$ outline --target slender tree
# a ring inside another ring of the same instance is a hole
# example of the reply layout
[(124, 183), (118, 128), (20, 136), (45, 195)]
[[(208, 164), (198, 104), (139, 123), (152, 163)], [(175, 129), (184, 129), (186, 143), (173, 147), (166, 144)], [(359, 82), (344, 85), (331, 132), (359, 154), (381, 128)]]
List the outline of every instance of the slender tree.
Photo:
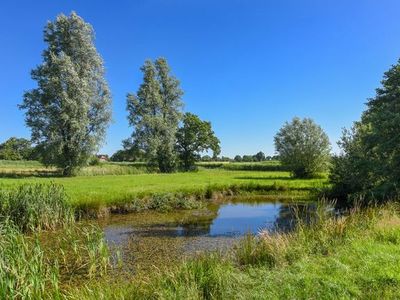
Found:
[(183, 169), (187, 171), (195, 169), (195, 162), (199, 160), (201, 152), (209, 150), (212, 150), (214, 157), (220, 153), (219, 139), (215, 135), (212, 129), (210, 122), (203, 121), (197, 116), (190, 113), (185, 113), (183, 120), (183, 126), (177, 131), (177, 149), (181, 163)]
[(162, 172), (171, 172), (175, 170), (176, 166), (176, 153), (174, 148), (176, 139), (176, 134), (181, 116), (182, 102), (181, 98), (183, 93), (179, 86), (179, 81), (171, 75), (169, 66), (164, 58), (159, 58), (154, 62), (147, 60), (141, 70), (143, 73), (143, 82), (140, 86), (137, 94), (128, 94), (127, 99), (127, 106), (129, 123), (134, 129), (131, 140), (124, 142), (126, 148), (131, 148), (143, 151), (150, 166), (155, 166)]
[(59, 15), (54, 22), (49, 22), (44, 31), (44, 40), (48, 46), (43, 53), (43, 63), (32, 71), (32, 79), (37, 81), (38, 87), (25, 93), (23, 102), (20, 108), (26, 110), (26, 124), (32, 129), (32, 141), (36, 143), (40, 152), (42, 161), (47, 165), (55, 165), (63, 169), (63, 175), (71, 175), (80, 167), (85, 164), (90, 156), (97, 150), (104, 137), (106, 129), (111, 118), (111, 98), (108, 86), (105, 80), (103, 62), (94, 45), (94, 29), (73, 11), (69, 16)]

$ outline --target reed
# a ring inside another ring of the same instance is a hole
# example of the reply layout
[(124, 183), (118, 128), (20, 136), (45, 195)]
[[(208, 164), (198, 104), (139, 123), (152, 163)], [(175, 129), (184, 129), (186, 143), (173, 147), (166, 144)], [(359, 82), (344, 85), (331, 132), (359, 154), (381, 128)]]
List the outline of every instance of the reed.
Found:
[(54, 229), (60, 226), (65, 226), (74, 222), (74, 212), (69, 203), (68, 198), (62, 186), (54, 183), (37, 183), (31, 184), (27, 183), (8, 190), (0, 190), (0, 223), (7, 219), (12, 222), (23, 232), (28, 232), (32, 231)]
[(33, 299), (56, 298), (60, 297), (60, 292), (58, 283), (59, 275), (57, 264), (47, 264), (42, 250), (39, 244), (38, 238), (35, 236), (28, 240), (14, 224), (8, 221), (3, 221), (0, 225), (0, 299)]

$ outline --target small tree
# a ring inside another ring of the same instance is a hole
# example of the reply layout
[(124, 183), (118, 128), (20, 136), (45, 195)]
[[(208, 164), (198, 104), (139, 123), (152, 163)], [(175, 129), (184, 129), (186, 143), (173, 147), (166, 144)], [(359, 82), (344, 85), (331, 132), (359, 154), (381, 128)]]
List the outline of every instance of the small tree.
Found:
[(236, 155), (234, 158), (234, 161), (237, 162), (241, 162), (242, 161), (242, 157), (240, 155)]
[(212, 150), (214, 155), (214, 157), (220, 153), (219, 139), (215, 135), (211, 127), (211, 122), (201, 121), (199, 117), (190, 113), (185, 113), (183, 120), (183, 126), (177, 131), (177, 150), (181, 163), (182, 168), (186, 171), (195, 169), (195, 162), (200, 159), (200, 153), (205, 151)]
[(26, 110), (26, 124), (32, 129), (32, 141), (37, 144), (41, 159), (46, 165), (55, 165), (63, 169), (63, 175), (72, 175), (74, 171), (86, 163), (92, 154), (96, 152), (105, 135), (105, 131), (111, 118), (111, 112), (110, 108), (111, 100), (109, 89), (104, 77), (104, 71), (103, 62), (94, 45), (94, 37), (93, 28), (74, 12), (69, 16), (59, 15), (55, 22), (48, 22), (44, 32), (44, 40), (48, 46), (43, 53), (43, 63), (32, 71), (32, 79), (37, 81), (38, 87), (25, 93), (21, 108)]
[(265, 159), (265, 154), (261, 151), (256, 154), (254, 156), (255, 161), (256, 161), (260, 162), (265, 160), (266, 158)]
[(315, 176), (320, 172), (326, 171), (327, 169), (330, 157), (330, 145), (328, 137), (319, 125), (315, 124), (313, 120), (309, 118), (302, 119), (295, 117), (291, 123), (286, 122), (283, 127), (279, 130), (274, 139), (276, 150), (280, 157), (281, 162), (290, 169), (295, 177), (311, 177)]

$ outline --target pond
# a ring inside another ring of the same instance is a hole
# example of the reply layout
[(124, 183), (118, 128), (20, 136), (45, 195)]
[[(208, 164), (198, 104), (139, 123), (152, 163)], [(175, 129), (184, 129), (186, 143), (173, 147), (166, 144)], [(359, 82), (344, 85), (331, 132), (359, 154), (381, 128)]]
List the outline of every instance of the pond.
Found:
[(158, 267), (171, 264), (184, 258), (206, 251), (214, 250), (225, 251), (246, 234), (256, 234), (261, 230), (290, 230), (295, 224), (297, 217), (308, 218), (311, 212), (315, 210), (315, 202), (297, 202), (271, 201), (271, 197), (235, 197), (227, 198), (222, 201), (213, 202), (202, 209), (177, 211), (164, 213), (151, 211), (122, 215), (113, 215), (109, 218), (100, 222), (100, 226), (103, 228), (107, 242), (113, 250), (118, 249), (124, 269), (130, 272), (134, 272), (154, 266)]

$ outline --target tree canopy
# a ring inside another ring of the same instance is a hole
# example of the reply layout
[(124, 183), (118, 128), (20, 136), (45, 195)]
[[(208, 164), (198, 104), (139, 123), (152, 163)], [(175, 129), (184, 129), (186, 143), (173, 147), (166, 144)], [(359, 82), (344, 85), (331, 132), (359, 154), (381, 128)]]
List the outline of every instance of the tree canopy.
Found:
[(143, 73), (143, 82), (140, 86), (136, 94), (128, 94), (127, 99), (127, 106), (129, 123), (134, 129), (131, 138), (125, 141), (125, 147), (143, 151), (150, 166), (155, 166), (162, 172), (171, 172), (175, 170), (177, 162), (175, 148), (176, 134), (182, 114), (181, 112), (183, 104), (181, 98), (183, 93), (179, 86), (179, 82), (175, 77), (170, 74), (170, 69), (165, 58), (159, 58), (154, 62), (147, 60), (141, 70)]
[(320, 172), (327, 170), (328, 164), (330, 157), (330, 145), (328, 137), (321, 127), (315, 123), (312, 119), (308, 118), (301, 119), (296, 117), (289, 123), (287, 121), (274, 137), (276, 152), (279, 154), (282, 164), (290, 169), (295, 177), (311, 177), (315, 176)]
[(177, 130), (177, 150), (181, 163), (182, 168), (187, 171), (195, 168), (195, 162), (200, 160), (200, 154), (205, 151), (212, 150), (214, 157), (220, 153), (219, 139), (215, 135), (210, 122), (203, 121), (197, 116), (191, 113), (186, 113), (183, 118), (183, 126)]
[(382, 86), (377, 89), (375, 97), (368, 100), (366, 109), (362, 115), (361, 120), (355, 123), (351, 130), (345, 130), (339, 145), (343, 152), (334, 158), (331, 173), (331, 180), (334, 185), (335, 196), (341, 198), (349, 196), (349, 200), (364, 198), (368, 200), (381, 200), (398, 196), (398, 192), (400, 180), (400, 93), (400, 61), (383, 74)]
[(76, 169), (85, 164), (89, 158), (98, 148), (104, 137), (106, 129), (111, 118), (111, 98), (109, 89), (104, 77), (104, 71), (103, 62), (94, 45), (94, 36), (93, 27), (72, 11), (71, 16), (59, 15), (54, 22), (49, 22), (44, 31), (44, 40), (48, 47), (42, 53), (43, 61), (31, 74), (33, 79), (37, 82), (38, 87), (25, 93), (23, 102), (20, 108), (26, 110), (25, 122), (32, 131), (32, 141), (37, 144), (41, 152), (41, 159), (47, 165), (55, 165), (63, 169), (63, 175), (72, 175)]
[(0, 144), (0, 159), (9, 160), (26, 160), (31, 159), (33, 152), (33, 148), (30, 141), (24, 138), (23, 138), (12, 137), (7, 140), (4, 143)]

